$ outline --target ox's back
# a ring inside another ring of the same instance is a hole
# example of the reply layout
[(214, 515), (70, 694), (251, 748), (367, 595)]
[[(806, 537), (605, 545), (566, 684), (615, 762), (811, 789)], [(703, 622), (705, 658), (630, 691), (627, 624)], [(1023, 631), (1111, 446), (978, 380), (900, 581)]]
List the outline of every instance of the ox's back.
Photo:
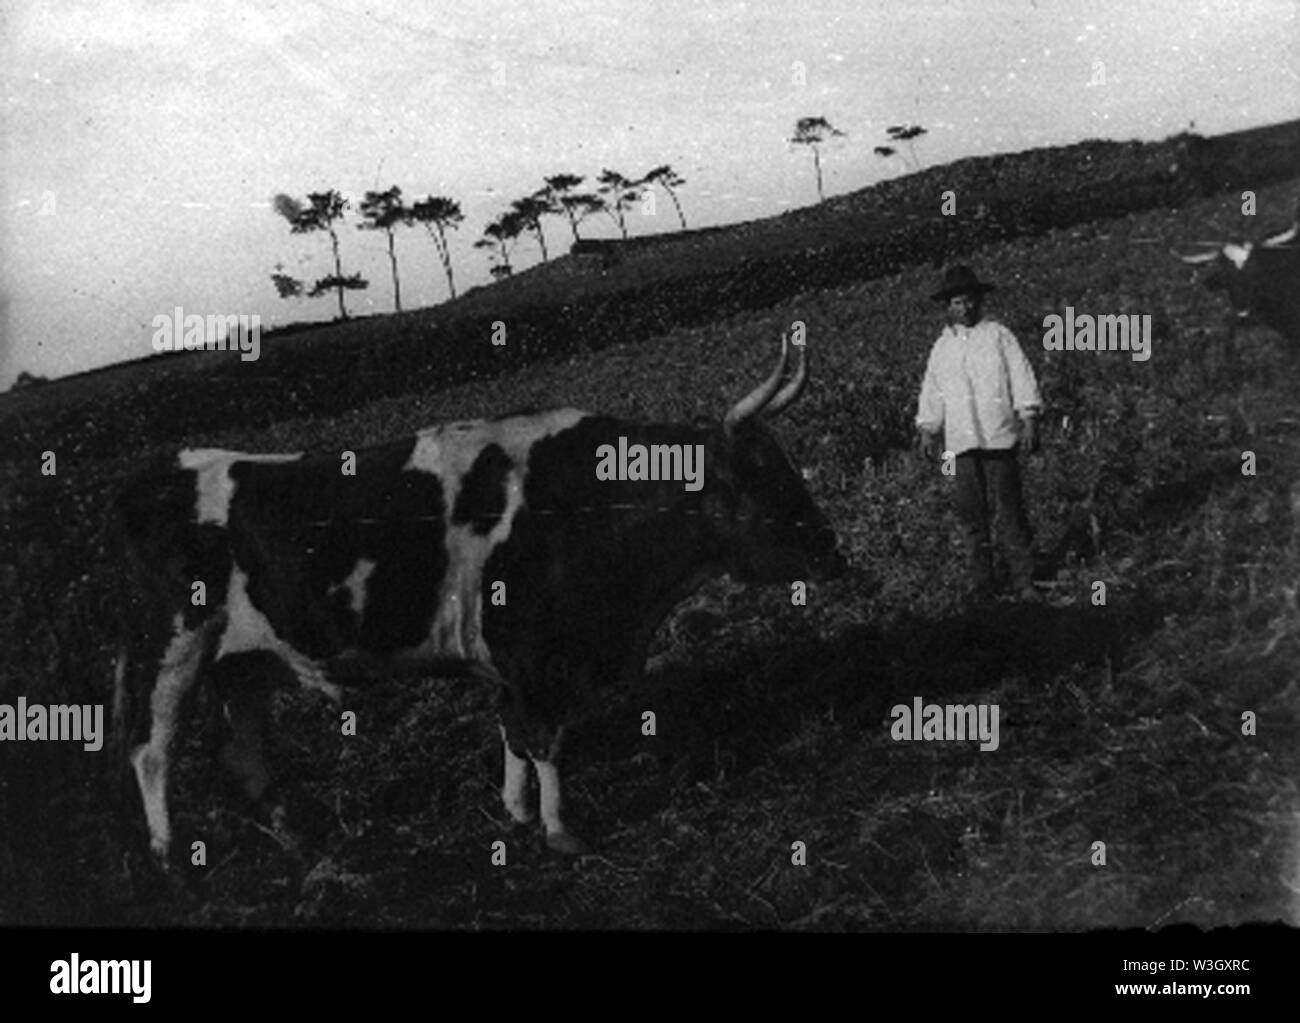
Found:
[(192, 630), (221, 616), (221, 652), (288, 647), (314, 662), (340, 658), (483, 659), (479, 593), (484, 562), (506, 536), (520, 507), (530, 448), (539, 438), (574, 425), (584, 414), (566, 410), (545, 415), (445, 424), (403, 440), (350, 452), (309, 457), (202, 450), (183, 450), (172, 468), (137, 480), (116, 502), (116, 517), (145, 585)]

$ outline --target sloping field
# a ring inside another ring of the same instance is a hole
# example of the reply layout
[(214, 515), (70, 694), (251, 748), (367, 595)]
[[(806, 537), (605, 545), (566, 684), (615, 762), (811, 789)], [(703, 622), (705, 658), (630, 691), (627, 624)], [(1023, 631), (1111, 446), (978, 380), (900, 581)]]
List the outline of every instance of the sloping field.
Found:
[[(1300, 652), (1300, 409), (1296, 353), (1268, 331), (1228, 331), (1223, 305), (1165, 252), (1195, 232), (1223, 236), (1238, 230), (1238, 198), (1224, 196), (977, 247), (967, 259), (1002, 287), (992, 311), (1020, 336), (1050, 407), (1043, 453), (1025, 462), (1028, 505), (1052, 598), (1042, 609), (1003, 605), (976, 619), (958, 607), (963, 580), (942, 478), (903, 447), (925, 358), (938, 326), (931, 267), (795, 295), (774, 305), (437, 391), (370, 400), (337, 414), (280, 415), (252, 426), (237, 412), (196, 429), (178, 405), (167, 420), (131, 403), (89, 404), (76, 416), (26, 417), (0, 468), (6, 508), (0, 539), (0, 700), (109, 702), (113, 562), (105, 550), (101, 512), (118, 481), (146, 458), (188, 443), (263, 450), (356, 448), (439, 419), (561, 404), (660, 420), (717, 414), (768, 370), (781, 331), (806, 323), (814, 383), (779, 429), (857, 569), (848, 579), (814, 588), (808, 607), (790, 607), (787, 590), (712, 583), (663, 627), (643, 686), (613, 689), (568, 749), (571, 814), (599, 855), (572, 861), (547, 853), (537, 832), (510, 828), (497, 796), (501, 756), (488, 692), (438, 679), (365, 691), (348, 704), (375, 727), (341, 740), (334, 707), (296, 691), (279, 697), (277, 760), (311, 826), (297, 855), (278, 846), (222, 787), (208, 727), (188, 745), (175, 799), (178, 848), (201, 836), (210, 850), (185, 899), (140, 899), (127, 882), (109, 755), (6, 743), (0, 750), (0, 923), (226, 926), (789, 928), (1075, 928), (1292, 919), (1300, 886), (1300, 720), (1295, 668)], [(1064, 309), (1153, 315), (1153, 357), (1042, 351), (1042, 317)], [(995, 702), (1001, 707), (1001, 746), (893, 742), (888, 709), (917, 697), (942, 703)], [(1281, 220), (1300, 193), (1300, 178), (1260, 190), (1260, 208)], [(58, 476), (39, 475), (39, 450), (58, 452)], [(510, 865), (492, 866), (490, 844), (506, 839)], [(639, 735), (645, 709), (658, 714), (658, 737)], [(807, 866), (791, 864), (792, 842), (807, 843)], [(1257, 475), (1241, 474), (1243, 451), (1256, 453)], [(1096, 580), (1107, 584), (1105, 607), (1090, 602)]]
[[(12, 430), (23, 447), (31, 417), (55, 416), (53, 429), (78, 429), (85, 454), (109, 453), (125, 439), (117, 429), (96, 430), (96, 422), (128, 421), (147, 437), (169, 431), (178, 418), (203, 431), (230, 421), (263, 426), (294, 415), (331, 415), (381, 398), (496, 376), (542, 359), (587, 353), (619, 341), (639, 341), (676, 327), (700, 327), (737, 312), (764, 308), (805, 291), (844, 286), (928, 262), (939, 264), (990, 242), (1028, 236), (1237, 189), (1257, 189), (1291, 176), (1300, 146), (1300, 120), (1209, 138), (1184, 134), (1153, 143), (1095, 141), (959, 161), (888, 181), (775, 217), (686, 232), (639, 233), (654, 225), (636, 216), (629, 241), (604, 242), (613, 259), (564, 256), (432, 308), (325, 325), (296, 324), (264, 335), (260, 359), (251, 363), (224, 353), (177, 353), (104, 368), (0, 396), (0, 432)], [(484, 344), (501, 323), (511, 338), (504, 348)], [(935, 215), (947, 192), (960, 197), (951, 215)], [(101, 405), (89, 424), (82, 406), (88, 400)]]

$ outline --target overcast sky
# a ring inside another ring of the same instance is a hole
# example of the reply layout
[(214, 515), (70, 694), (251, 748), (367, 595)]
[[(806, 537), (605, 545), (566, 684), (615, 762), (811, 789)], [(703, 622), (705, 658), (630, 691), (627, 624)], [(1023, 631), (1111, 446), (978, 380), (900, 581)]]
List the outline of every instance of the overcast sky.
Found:
[[(632, 177), (668, 162), (688, 181), (680, 195), (692, 227), (767, 216), (816, 200), (811, 160), (786, 142), (799, 116), (823, 116), (848, 135), (824, 154), (827, 194), (853, 191), (902, 169), (873, 155), (889, 124), (914, 121), (930, 129), (916, 149), (925, 164), (1091, 138), (1156, 139), (1189, 128), (1213, 134), (1300, 117), (1295, 0), (1058, 2), (1054, 0), (863, 0), (711, 2), (707, 0), (472, 0), (419, 4), (392, 0), (262, 3), (233, 0), (12, 2), (0, 1), (0, 73), (5, 91), (0, 146), (0, 388), (22, 370), (53, 376), (150, 354), (151, 318), (180, 304), (188, 313), (259, 313), (264, 326), (334, 315), (334, 298), (281, 300), (269, 281), (276, 264), (310, 281), (331, 271), (327, 235), (293, 235), (270, 207), (271, 196), (337, 188), (351, 197), (396, 183), (410, 199), (432, 193), (460, 200), (466, 215), (452, 250), (464, 286), (487, 280), (488, 258), (471, 246), (491, 218), (560, 170), (593, 176), (606, 166)], [(369, 291), (349, 293), (349, 307), (359, 313), (393, 309), (383, 235), (347, 227), (340, 234), (345, 270), (369, 277)], [(444, 301), (446, 289), (429, 239), (418, 229), (398, 233), (405, 307)], [(670, 204), (662, 202), (655, 217), (632, 216), (632, 233), (655, 233), (676, 226)], [(564, 251), (567, 228), (553, 220), (547, 228), (554, 250)], [(538, 259), (535, 244), (520, 242), (519, 266)], [(608, 217), (589, 223), (592, 236), (616, 231)]]

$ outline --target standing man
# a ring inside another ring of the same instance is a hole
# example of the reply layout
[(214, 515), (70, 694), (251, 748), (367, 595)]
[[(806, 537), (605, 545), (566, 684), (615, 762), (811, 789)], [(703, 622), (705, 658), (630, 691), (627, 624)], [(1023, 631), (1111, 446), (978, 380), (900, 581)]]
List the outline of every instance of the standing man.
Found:
[(922, 452), (933, 460), (945, 449), (955, 455), (956, 508), (961, 524), (971, 580), (971, 601), (985, 603), (993, 597), (990, 521), (996, 515), (1017, 598), (1027, 602), (1042, 601), (1032, 584), (1034, 562), (1029, 528), (1023, 507), (1017, 453), (1020, 443), (1031, 453), (1039, 449), (1035, 417), (1042, 406), (1034, 374), (1014, 335), (1003, 324), (982, 315), (983, 297), (996, 286), (981, 282), (968, 266), (950, 267), (933, 299), (945, 302), (948, 324), (932, 348), (920, 393), (916, 423), (921, 433)]

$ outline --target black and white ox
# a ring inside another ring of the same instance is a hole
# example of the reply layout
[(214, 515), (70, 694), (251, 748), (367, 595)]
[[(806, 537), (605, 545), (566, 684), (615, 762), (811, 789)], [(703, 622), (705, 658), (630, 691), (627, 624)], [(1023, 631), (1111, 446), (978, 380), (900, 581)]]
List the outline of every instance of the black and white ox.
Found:
[[(572, 854), (584, 848), (563, 822), (558, 758), (563, 731), (606, 683), (640, 674), (651, 636), (664, 617), (707, 578), (722, 573), (756, 583), (831, 578), (844, 570), (834, 534), (812, 501), (800, 475), (761, 420), (789, 406), (807, 381), (806, 355), (785, 381), (789, 353), (784, 341), (777, 371), (716, 423), (681, 425), (634, 422), (567, 409), (432, 426), (408, 438), (355, 452), (355, 475), (343, 474), (341, 454), (248, 454), (219, 450), (183, 450), (168, 467), (132, 482), (114, 501), (114, 522), (126, 552), (123, 638), (114, 694), (119, 736), (142, 798), (152, 851), (165, 867), (172, 835), (168, 806), (168, 778), (185, 692), (208, 675), (230, 728), (219, 757), (251, 798), (268, 810), (270, 778), (261, 746), (270, 700), (236, 668), (240, 657), (277, 658), (305, 685), (333, 697), (373, 677), (407, 672), (474, 675), (500, 685), (505, 808), (516, 821), (529, 822), (528, 763), (535, 769), (548, 846)], [(688, 446), (704, 455), (698, 490), (672, 479), (598, 478), (601, 450), (641, 444), (666, 466)]]
[(1294, 221), (1290, 228), (1265, 238), (1257, 244), (1251, 242), (1218, 244), (1209, 250), (1192, 255), (1178, 255), (1183, 262), (1195, 265), (1216, 263), (1217, 269), (1205, 281), (1210, 289), (1226, 289), (1234, 311), (1242, 321), (1266, 325), (1289, 339), (1300, 341), (1300, 242), (1297, 238), (1298, 223)]

